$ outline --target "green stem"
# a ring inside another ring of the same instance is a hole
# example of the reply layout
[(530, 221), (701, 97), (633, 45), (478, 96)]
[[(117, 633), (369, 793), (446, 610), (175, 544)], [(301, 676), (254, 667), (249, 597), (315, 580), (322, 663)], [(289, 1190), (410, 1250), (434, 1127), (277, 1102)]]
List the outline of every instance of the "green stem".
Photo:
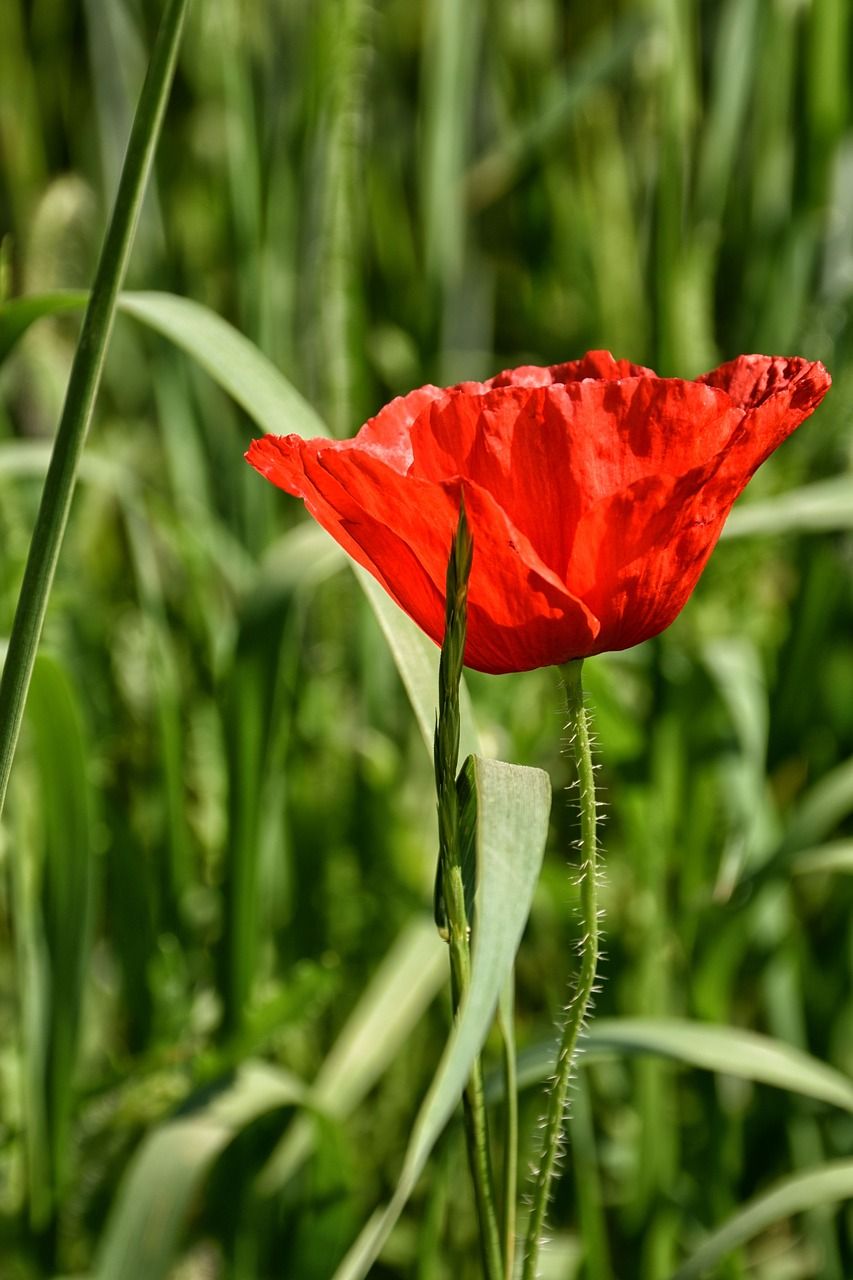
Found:
[(119, 293), (126, 270), (142, 200), (157, 143), (172, 80), (180, 37), (189, 0), (167, 0), (133, 123), (110, 224), (103, 245), (83, 322), (34, 530), (0, 684), (0, 815), (4, 806), (10, 773), (49, 597), (73, 495), (77, 471), (97, 393)]
[[(447, 568), (445, 633), (439, 667), (439, 692), (434, 757), (438, 811), (439, 863), (436, 887), (436, 921), (449, 946), (454, 1018), (458, 1017), (469, 988), (471, 967), (470, 926), (463, 873), (457, 777), (460, 730), (459, 687), (463, 668), (467, 618), (467, 589), (474, 550), (465, 515), (464, 502), (460, 500), (459, 522)], [(484, 1280), (504, 1280), (481, 1062), (477, 1056), (462, 1100), (469, 1163), (478, 1213)]]
[(502, 1227), (505, 1280), (513, 1280), (515, 1269), (517, 1174), (518, 1152), (518, 1098), (516, 1050), (514, 1032), (514, 998), (513, 975), (510, 976), (498, 1007), (498, 1024), (502, 1040), (504, 1087), (504, 1149), (503, 1174)]
[[(474, 1187), (480, 1230), (480, 1241), (484, 1273), (487, 1280), (504, 1280), (504, 1275), (489, 1138), (481, 1058), (475, 1059), (463, 1097), (463, 1112), (469, 1163)], [(448, 928), (454, 1015), (457, 1016), (470, 984), (470, 943), (463, 882), (459, 865), (446, 867), (443, 881)]]
[(523, 1280), (535, 1280), (541, 1240), (554, 1177), (562, 1146), (568, 1090), (579, 1038), (595, 982), (599, 944), (597, 897), (597, 852), (595, 783), (587, 713), (584, 705), (581, 675), (582, 659), (566, 664), (562, 669), (567, 706), (570, 747), (578, 782), (581, 826), (581, 911), (583, 932), (581, 968), (561, 1032), (555, 1074), (548, 1098), (542, 1154), (536, 1174), (527, 1230)]

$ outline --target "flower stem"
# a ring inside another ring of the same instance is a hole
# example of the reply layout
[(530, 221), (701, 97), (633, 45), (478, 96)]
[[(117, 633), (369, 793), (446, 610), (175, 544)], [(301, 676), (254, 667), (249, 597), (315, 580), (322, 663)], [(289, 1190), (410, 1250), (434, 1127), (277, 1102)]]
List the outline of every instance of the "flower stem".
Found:
[[(470, 986), (470, 926), (460, 834), (457, 776), (460, 729), (459, 688), (463, 665), (467, 617), (467, 584), (474, 552), (462, 503), (459, 523), (448, 563), (445, 630), (439, 669), (439, 703), (434, 755), (439, 831), (439, 862), (436, 886), (436, 920), (449, 945), (453, 1010), (456, 1018)], [(484, 1280), (504, 1280), (481, 1062), (477, 1057), (462, 1099), (469, 1162), (478, 1213)]]
[(123, 281), (172, 80), (180, 37), (189, 0), (167, 0), (133, 124), (110, 223), (103, 245), (80, 334), (34, 530), (0, 684), (0, 814), (3, 806), (44, 618), (73, 495), (78, 466), (92, 414), (116, 307), (116, 300)]
[(561, 1032), (554, 1078), (549, 1092), (542, 1154), (536, 1174), (527, 1229), (523, 1280), (535, 1280), (542, 1234), (563, 1138), (568, 1089), (576, 1055), (578, 1041), (595, 983), (599, 940), (597, 897), (597, 853), (595, 788), (588, 716), (584, 704), (581, 674), (582, 659), (565, 664), (561, 669), (566, 697), (570, 746), (578, 784), (581, 826), (581, 912), (583, 929), (581, 967)]

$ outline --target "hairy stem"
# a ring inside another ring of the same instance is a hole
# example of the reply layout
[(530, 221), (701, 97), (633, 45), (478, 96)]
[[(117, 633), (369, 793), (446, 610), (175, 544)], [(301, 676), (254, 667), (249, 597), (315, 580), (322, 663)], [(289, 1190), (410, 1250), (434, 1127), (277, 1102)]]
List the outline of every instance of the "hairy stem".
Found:
[(563, 1139), (568, 1089), (576, 1056), (578, 1040), (595, 983), (599, 946), (597, 895), (597, 848), (595, 783), (587, 713), (584, 705), (581, 673), (582, 659), (566, 664), (562, 669), (568, 716), (569, 749), (573, 758), (578, 785), (581, 826), (581, 911), (583, 932), (581, 966), (561, 1032), (554, 1078), (548, 1097), (542, 1153), (535, 1176), (531, 1210), (527, 1228), (523, 1280), (535, 1280), (543, 1229)]

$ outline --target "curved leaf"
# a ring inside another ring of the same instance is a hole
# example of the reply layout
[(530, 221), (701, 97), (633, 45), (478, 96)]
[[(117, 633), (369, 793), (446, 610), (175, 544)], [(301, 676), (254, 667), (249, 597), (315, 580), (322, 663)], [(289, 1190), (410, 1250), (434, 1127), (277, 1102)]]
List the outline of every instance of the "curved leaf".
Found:
[(804, 1173), (797, 1174), (778, 1183), (770, 1190), (752, 1200), (721, 1227), (715, 1230), (679, 1269), (672, 1275), (671, 1280), (698, 1280), (715, 1272), (711, 1271), (722, 1258), (772, 1225), (793, 1215), (853, 1197), (853, 1161), (846, 1160), (829, 1163)]
[[(264, 431), (279, 434), (294, 433), (306, 436), (324, 436), (329, 434), (327, 427), (313, 408), (255, 345), (224, 319), (200, 303), (168, 292), (123, 292), (118, 299), (119, 309), (157, 331), (194, 358)], [(19, 297), (0, 305), (0, 363), (31, 324), (42, 317), (84, 308), (88, 299), (88, 293), (76, 291), (56, 291), (51, 293)]]
[(725, 524), (722, 537), (726, 539), (794, 533), (814, 533), (850, 529), (853, 525), (853, 476), (848, 475), (804, 486), (765, 500), (737, 506)]
[(838, 840), (817, 847), (804, 850), (796, 855), (791, 864), (791, 871), (795, 874), (826, 873), (839, 872), (853, 874), (853, 840)]
[(275, 366), (254, 344), (220, 316), (193, 300), (162, 292), (123, 293), (119, 300), (120, 310), (142, 321), (189, 354), (246, 412), (264, 431), (279, 434), (295, 433), (304, 436), (327, 436), (329, 432), (319, 415)]
[[(834, 1068), (792, 1046), (751, 1031), (678, 1019), (595, 1019), (584, 1039), (584, 1059), (589, 1060), (616, 1053), (649, 1054), (670, 1058), (689, 1066), (736, 1076), (785, 1089), (853, 1112), (853, 1081)], [(553, 1046), (544, 1044), (522, 1055), (519, 1065), (519, 1086), (526, 1086), (546, 1079), (553, 1069)]]
[[(119, 296), (119, 308), (167, 338), (191, 356), (243, 409), (264, 432), (292, 432), (305, 436), (328, 436), (328, 428), (310, 405), (255, 345), (219, 316), (197, 302), (164, 292), (126, 292)], [(385, 594), (370, 575), (362, 571), (357, 574), (391, 650), (431, 756), (439, 651)], [(4, 340), (9, 347), (31, 323), (42, 316), (85, 305), (87, 294), (67, 292), (19, 298), (0, 306), (0, 361), (4, 351)], [(463, 722), (461, 749), (463, 756), (478, 748), (465, 688), (461, 692)], [(27, 470), (34, 458), (8, 454), (5, 466)]]
[[(41, 868), (41, 939), (47, 971), (40, 971), (47, 987), (40, 993), (43, 1003), (42, 1101), (48, 1137), (50, 1173), (48, 1184), (32, 1188), (34, 1203), (47, 1193), (62, 1194), (68, 1172), (74, 1092), (90, 946), (94, 876), (87, 747), (83, 712), (74, 683), (60, 662), (44, 653), (36, 657), (26, 710), (40, 782), (38, 801), (44, 829), (43, 864)], [(39, 993), (21, 992), (25, 1008)]]
[(83, 310), (88, 300), (88, 292), (58, 290), (49, 293), (28, 295), (9, 300), (0, 305), (0, 365), (5, 360), (17, 342), (34, 322), (43, 317), (73, 310)]
[(471, 986), (428, 1093), (419, 1111), (395, 1193), (385, 1211), (373, 1216), (335, 1274), (335, 1280), (360, 1280), (368, 1273), (413, 1190), (434, 1145), (458, 1103), (474, 1061), (488, 1034), (500, 994), (514, 961), (541, 868), (550, 808), (550, 781), (543, 771), (470, 756), (464, 765), (477, 806), (478, 899), (473, 942)]
[(205, 1106), (156, 1128), (143, 1142), (124, 1177), (106, 1227), (97, 1258), (93, 1280), (162, 1280), (176, 1263), (182, 1230), (193, 1198), (219, 1156), (240, 1131), (270, 1111), (304, 1103), (307, 1095), (304, 1085), (296, 1077), (260, 1062), (244, 1064), (232, 1084)]

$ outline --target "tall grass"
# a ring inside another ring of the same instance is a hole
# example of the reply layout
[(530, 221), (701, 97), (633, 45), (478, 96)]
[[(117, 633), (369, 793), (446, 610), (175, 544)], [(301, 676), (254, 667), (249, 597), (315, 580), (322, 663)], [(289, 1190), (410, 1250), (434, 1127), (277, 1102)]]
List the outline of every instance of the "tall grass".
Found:
[[(603, 1018), (691, 1018), (760, 1031), (853, 1075), (849, 844), (827, 871), (825, 845), (849, 841), (853, 796), (850, 503), (827, 530), (800, 534), (772, 511), (774, 495), (851, 475), (850, 17), (844, 0), (557, 4), (224, 3), (192, 11), (131, 280), (204, 301), (254, 339), (342, 436), (391, 396), (427, 380), (468, 377), (602, 347), (687, 376), (742, 350), (794, 352), (825, 360), (836, 381), (827, 403), (753, 482), (767, 524), (722, 542), (691, 604), (669, 634), (637, 651), (587, 663), (607, 797)], [(381, 631), (337, 557), (322, 558), (295, 505), (260, 484), (240, 458), (254, 428), (214, 382), (164, 340), (127, 318), (119, 320), (50, 607), (4, 823), (0, 918), (0, 1265), (3, 1277), (106, 1276), (117, 1256), (136, 1260), (144, 1193), (184, 1177), (159, 1274), (327, 1280), (364, 1221), (393, 1188), (410, 1127), (445, 1040), (449, 1013), (419, 924), (430, 903), (436, 844), (428, 756)], [(724, 1071), (679, 1067), (668, 1057), (606, 1046), (591, 1053), (572, 1112), (572, 1151), (556, 1201), (551, 1275), (665, 1280), (712, 1227), (783, 1177), (851, 1154), (850, 1114), (797, 1088), (773, 1089), (743, 1049)], [(88, 285), (158, 4), (127, 1), (57, 6), (6, 0), (0, 7), (0, 258), (8, 292)], [(67, 316), (34, 324), (0, 366), (0, 632), (8, 633), (77, 323)], [(474, 1213), (465, 1188), (461, 1124), (451, 1126), (388, 1244), (376, 1274), (432, 1280), (478, 1275)], [(571, 809), (555, 801), (548, 858), (518, 966), (518, 1038), (523, 1062), (551, 1038), (578, 907), (559, 855), (575, 834)], [(561, 786), (559, 693), (553, 673), (470, 680), (482, 739), (496, 756), (546, 768)], [(850, 1216), (822, 1207), (784, 1216), (718, 1265), (722, 1278), (838, 1278), (853, 1273)], [(297, 1114), (304, 1086), (320, 1079), (321, 1115)], [(533, 1087), (522, 1092), (522, 1132), (529, 1132), (541, 1105)]]

